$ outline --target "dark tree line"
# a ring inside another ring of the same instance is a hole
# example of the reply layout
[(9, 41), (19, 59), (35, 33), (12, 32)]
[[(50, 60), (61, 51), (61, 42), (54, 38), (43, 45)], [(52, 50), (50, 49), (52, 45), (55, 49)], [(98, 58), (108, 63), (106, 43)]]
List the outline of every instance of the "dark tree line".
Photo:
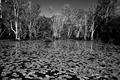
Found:
[(117, 5), (118, 1), (119, 0), (98, 0), (98, 3), (96, 9), (96, 18), (95, 16), (96, 22), (96, 27), (98, 27), (98, 31), (99, 35), (98, 33), (100, 39), (104, 42), (112, 42), (116, 44), (120, 44), (119, 40), (120, 42), (120, 10), (119, 12), (120, 8), (118, 8), (119, 6)]

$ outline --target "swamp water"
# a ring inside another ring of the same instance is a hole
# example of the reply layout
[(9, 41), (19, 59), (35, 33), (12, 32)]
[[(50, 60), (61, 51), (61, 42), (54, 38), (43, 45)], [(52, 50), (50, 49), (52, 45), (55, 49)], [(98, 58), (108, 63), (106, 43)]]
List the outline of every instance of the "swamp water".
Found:
[(47, 43), (43, 41), (38, 40), (28, 41), (13, 41), (1, 40), (0, 43), (0, 80), (120, 80), (120, 46), (118, 46), (110, 44), (106, 44), (94, 41), (84, 41), (66, 40), (55, 40), (57, 41)]

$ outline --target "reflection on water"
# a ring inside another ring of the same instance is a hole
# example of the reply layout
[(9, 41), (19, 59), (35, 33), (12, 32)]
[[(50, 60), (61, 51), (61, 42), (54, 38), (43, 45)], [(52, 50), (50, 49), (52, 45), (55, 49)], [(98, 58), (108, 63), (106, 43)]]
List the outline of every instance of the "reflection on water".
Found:
[(111, 44), (104, 44), (99, 42), (93, 41), (85, 41), (65, 40), (59, 40), (52, 42), (47, 43), (42, 41), (35, 40), (33, 41), (0, 41), (0, 80), (8, 80), (12, 79), (21, 80), (53, 80), (51, 79), (56, 80), (54, 79), (61, 80), (65, 80), (63, 79), (71, 80), (75, 80), (73, 79), (80, 80), (104, 80), (101, 78), (104, 78), (106, 80), (108, 79), (117, 80), (120, 78), (120, 46), (116, 46)]

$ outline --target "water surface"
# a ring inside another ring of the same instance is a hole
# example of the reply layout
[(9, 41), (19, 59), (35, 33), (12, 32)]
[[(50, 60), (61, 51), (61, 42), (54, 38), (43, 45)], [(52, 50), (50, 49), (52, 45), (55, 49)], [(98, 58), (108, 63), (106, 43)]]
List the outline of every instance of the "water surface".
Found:
[(59, 40), (52, 42), (47, 43), (43, 41), (38, 40), (28, 41), (15, 41), (1, 40), (0, 43), (0, 80), (14, 80), (12, 79), (19, 80), (103, 80), (103, 78), (106, 80), (120, 80), (120, 46), (118, 46), (110, 44), (105, 44), (100, 42), (94, 41), (86, 41), (66, 40)]

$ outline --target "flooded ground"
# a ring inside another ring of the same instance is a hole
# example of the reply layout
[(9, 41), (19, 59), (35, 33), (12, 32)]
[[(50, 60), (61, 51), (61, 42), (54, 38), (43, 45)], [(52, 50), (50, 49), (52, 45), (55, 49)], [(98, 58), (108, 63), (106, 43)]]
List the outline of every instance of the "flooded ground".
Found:
[(65, 40), (58, 40), (53, 42), (47, 43), (38, 40), (30, 41), (9, 41), (1, 40), (0, 43), (0, 80), (120, 80), (120, 46), (118, 46), (110, 44), (104, 44), (99, 42), (93, 41), (85, 41)]

